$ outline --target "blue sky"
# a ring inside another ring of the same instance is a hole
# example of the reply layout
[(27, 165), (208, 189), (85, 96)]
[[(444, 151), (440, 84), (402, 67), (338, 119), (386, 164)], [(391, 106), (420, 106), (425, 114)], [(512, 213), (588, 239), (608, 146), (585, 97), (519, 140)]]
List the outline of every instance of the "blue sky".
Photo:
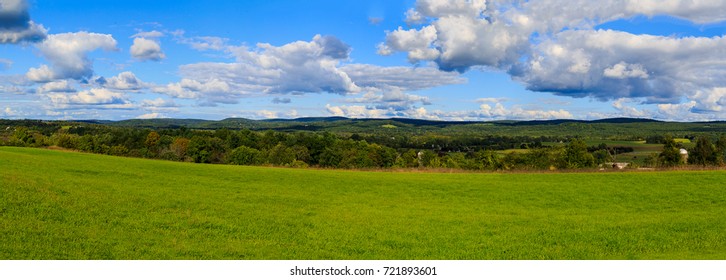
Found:
[(333, 116), (385, 118), (398, 117), (451, 120), (550, 119), (595, 119), (615, 117), (634, 117), (684, 121), (722, 120), (726, 118), (726, 2), (707, 0), (629, 0), (607, 1), (566, 0), (496, 1), (474, 0), (339, 1), (325, 0), (299, 1), (46, 1), (0, 0), (0, 118), (71, 119), (191, 118), (216, 119), (239, 117), (258, 119)]

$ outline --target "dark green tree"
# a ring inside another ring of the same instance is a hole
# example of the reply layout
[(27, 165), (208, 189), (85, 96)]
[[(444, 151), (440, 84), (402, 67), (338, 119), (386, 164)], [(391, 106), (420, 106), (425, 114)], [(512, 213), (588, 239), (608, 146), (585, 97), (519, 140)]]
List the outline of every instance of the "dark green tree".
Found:
[(696, 146), (690, 151), (689, 156), (689, 163), (703, 166), (710, 165), (714, 165), (718, 164), (716, 150), (713, 146), (709, 138), (705, 136), (702, 136), (697, 139)]
[(667, 166), (669, 167), (681, 165), (685, 163), (680, 153), (680, 149), (675, 141), (672, 136), (666, 136), (664, 140), (664, 144), (663, 151), (659, 155), (659, 161), (662, 166)]
[(719, 165), (724, 165), (725, 162), (726, 164), (726, 136), (722, 135), (717, 141), (715, 145), (716, 153), (716, 163)]
[(587, 168), (595, 166), (595, 160), (592, 154), (588, 153), (588, 148), (585, 142), (581, 139), (574, 139), (567, 145), (565, 149), (564, 160), (566, 168)]
[(256, 149), (245, 146), (240, 146), (231, 152), (228, 157), (228, 163), (232, 164), (241, 165), (255, 165), (260, 163), (260, 151)]

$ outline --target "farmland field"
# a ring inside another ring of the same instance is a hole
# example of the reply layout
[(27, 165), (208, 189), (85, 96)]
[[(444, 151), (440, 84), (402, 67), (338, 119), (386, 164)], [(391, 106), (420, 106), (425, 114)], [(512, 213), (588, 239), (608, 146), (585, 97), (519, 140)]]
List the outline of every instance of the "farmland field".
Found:
[(375, 172), (291, 169), (192, 164), (116, 157), (37, 149), (0, 147), (0, 259), (453, 259), (726, 259), (726, 171), (674, 172), (539, 173), (533, 174), (479, 173)]

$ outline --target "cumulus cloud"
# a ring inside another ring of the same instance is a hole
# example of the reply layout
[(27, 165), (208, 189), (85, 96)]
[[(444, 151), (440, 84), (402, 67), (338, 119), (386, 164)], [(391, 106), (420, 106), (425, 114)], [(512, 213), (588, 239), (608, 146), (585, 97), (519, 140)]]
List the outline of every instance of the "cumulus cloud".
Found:
[(405, 16), (405, 22), (409, 25), (414, 25), (423, 24), (425, 21), (425, 17), (420, 13), (414, 9), (410, 9), (406, 11)]
[(117, 92), (102, 88), (95, 88), (88, 90), (79, 92), (72, 94), (68, 94), (56, 93), (47, 95), (54, 107), (58, 109), (80, 109), (84, 108), (103, 109), (134, 109), (133, 105), (123, 93)]
[(70, 92), (74, 92), (76, 91), (74, 87), (66, 80), (57, 80), (59, 81), (54, 81), (46, 83), (41, 86), (37, 89), (37, 92), (42, 93), (52, 93), (63, 92), (67, 93)]
[(613, 102), (612, 105), (619, 113), (618, 116), (624, 117), (641, 118), (647, 118), (652, 116), (651, 112), (644, 110), (640, 110), (632, 106), (628, 105), (628, 103), (632, 103), (634, 101), (626, 98), (622, 98)]
[(85, 32), (78, 32), (76, 33), (66, 33), (49, 35), (48, 38), (37, 46), (41, 53), (47, 60), (51, 62), (51, 68), (44, 64), (38, 68), (31, 68), (26, 75), (31, 81), (40, 82), (46, 82), (57, 79), (86, 79), (91, 77), (93, 73), (92, 59), (88, 58), (88, 53), (100, 49), (109, 51), (116, 50), (116, 41), (111, 35)]
[(236, 91), (235, 87), (225, 81), (214, 78), (209, 80), (201, 81), (189, 79), (183, 79), (177, 83), (172, 83), (165, 86), (159, 86), (151, 88), (154, 92), (168, 95), (176, 98), (189, 99), (197, 99), (199, 105), (209, 107), (217, 106), (218, 103), (227, 104), (237, 104), (239, 99), (243, 94)]
[(705, 88), (719, 87), (724, 81), (719, 78), (726, 74), (726, 59), (723, 55), (726, 42), (725, 37), (703, 38), (693, 37), (679, 38), (645, 35), (636, 35), (624, 32), (608, 30), (581, 30), (561, 32), (551, 39), (536, 46), (527, 64), (511, 71), (515, 78), (525, 83), (528, 89), (578, 97), (590, 96), (602, 100), (610, 100), (622, 98), (643, 98), (650, 103), (670, 103), (679, 102), (684, 94)]
[(197, 91), (200, 83), (196, 81), (188, 79), (183, 79), (177, 83), (172, 83), (165, 86), (159, 86), (152, 88), (152, 92), (164, 94), (177, 98), (187, 99), (191, 99), (199, 97), (199, 93)]
[(140, 61), (159, 61), (165, 58), (166, 56), (161, 49), (160, 43), (154, 40), (139, 37), (134, 39), (133, 44), (130, 49), (132, 57)]
[(108, 79), (100, 79), (99, 83), (106, 88), (118, 90), (122, 90), (137, 91), (147, 87), (147, 85), (136, 77), (132, 72), (127, 71), (119, 74), (118, 75)]
[(689, 120), (693, 121), (698, 120), (699, 117), (695, 115), (691, 110), (696, 107), (697, 103), (696, 101), (690, 101), (690, 102), (678, 104), (658, 104), (658, 114), (659, 118), (669, 120)]
[(434, 60), (440, 56), (440, 51), (431, 45), (437, 40), (437, 34), (436, 27), (432, 26), (427, 26), (418, 30), (414, 29), (408, 30), (401, 28), (393, 32), (389, 32), (386, 37), (386, 43), (378, 46), (378, 53), (382, 55), (389, 55), (395, 52), (407, 52), (409, 61), (412, 63), (417, 63), (423, 60)]
[(43, 65), (37, 68), (30, 68), (28, 72), (26, 73), (26, 77), (30, 80), (36, 82), (49, 82), (55, 79), (55, 74), (47, 65)]
[(27, 0), (0, 0), (0, 44), (14, 44), (26, 42), (30, 43), (39, 42), (45, 39), (47, 35), (47, 30), (41, 25), (34, 23), (30, 18)]
[(247, 92), (251, 90), (260, 90), (265, 93), (310, 93), (325, 92), (343, 94), (361, 91), (345, 73), (338, 68), (341, 61), (348, 58), (350, 47), (336, 38), (318, 35), (310, 42), (297, 41), (279, 47), (261, 43), (257, 45), (257, 49), (250, 49), (246, 47), (237, 47), (230, 50), (236, 58), (236, 63), (200, 63), (181, 66), (180, 71), (183, 76), (202, 82), (216, 79), (239, 88), (237, 92)]
[(724, 106), (726, 106), (726, 87), (720, 87), (706, 90), (701, 90), (697, 91), (688, 98), (694, 102), (692, 108), (691, 106), (691, 111), (701, 113), (709, 113), (724, 112)]
[(610, 1), (566, 0), (517, 1), (513, 0), (492, 1), (476, 0), (418, 0), (413, 8), (406, 12), (407, 23), (418, 26), (398, 29), (387, 33), (385, 41), (378, 48), (379, 55), (388, 55), (398, 52), (405, 52), (412, 64), (430, 60), (443, 70), (463, 72), (473, 68), (497, 69), (508, 73), (516, 80), (524, 84), (529, 90), (573, 97), (591, 97), (602, 101), (626, 99), (636, 99), (655, 104), (677, 104), (686, 97), (695, 99), (695, 105), (688, 110), (709, 111), (718, 107), (704, 96), (718, 88), (726, 87), (724, 77), (726, 73), (726, 36), (706, 37), (658, 36), (597, 29), (599, 24), (638, 16), (655, 16), (662, 15), (680, 18), (695, 24), (717, 23), (726, 20), (726, 2), (707, 0), (632, 0)]

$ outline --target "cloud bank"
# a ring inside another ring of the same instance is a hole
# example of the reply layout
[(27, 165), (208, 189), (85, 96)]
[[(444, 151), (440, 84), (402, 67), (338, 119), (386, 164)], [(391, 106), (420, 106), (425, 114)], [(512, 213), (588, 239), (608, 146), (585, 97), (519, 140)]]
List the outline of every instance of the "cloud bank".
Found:
[[(622, 31), (598, 29), (599, 24), (640, 16), (668, 16), (699, 24), (719, 23), (726, 20), (726, 2), (715, 0), (618, 0), (611, 1), (561, 0), (518, 1), (506, 0), (418, 0), (413, 8), (406, 13), (408, 23), (415, 26), (388, 32), (385, 41), (379, 45), (378, 54), (388, 55), (398, 52), (406, 53), (411, 63), (434, 62), (443, 71), (465, 72), (473, 68), (495, 69), (509, 73), (513, 79), (522, 83), (531, 91), (574, 97), (589, 97), (602, 101), (628, 99), (650, 104), (677, 105), (686, 100), (695, 104), (688, 109), (695, 113), (720, 108), (719, 88), (726, 88), (726, 37), (687, 37), (634, 34)], [(666, 106), (659, 106), (665, 111), (674, 111)]]

